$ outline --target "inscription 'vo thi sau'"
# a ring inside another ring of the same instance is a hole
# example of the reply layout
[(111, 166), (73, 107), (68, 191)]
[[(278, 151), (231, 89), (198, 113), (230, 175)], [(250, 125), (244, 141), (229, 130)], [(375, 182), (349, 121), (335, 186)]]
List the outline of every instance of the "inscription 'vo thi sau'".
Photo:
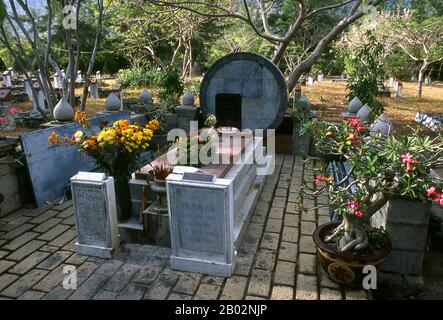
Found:
[[(181, 248), (189, 250), (221, 254), (224, 252), (224, 233), (225, 225), (224, 218), (220, 211), (224, 205), (223, 200), (224, 198), (222, 194), (215, 196), (213, 190), (210, 193), (208, 190), (193, 188), (176, 188), (177, 199), (180, 199), (181, 214), (179, 218), (180, 230), (180, 236)], [(219, 192), (224, 193), (221, 189)]]

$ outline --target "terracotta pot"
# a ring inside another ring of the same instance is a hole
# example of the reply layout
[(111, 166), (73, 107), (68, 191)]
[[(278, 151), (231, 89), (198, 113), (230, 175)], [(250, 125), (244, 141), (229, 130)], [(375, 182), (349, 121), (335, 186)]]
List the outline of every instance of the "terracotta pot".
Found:
[(367, 275), (362, 273), (363, 269), (366, 265), (374, 265), (378, 271), (385, 257), (389, 255), (392, 249), (391, 241), (387, 242), (384, 247), (379, 250), (375, 250), (371, 253), (362, 255), (355, 254), (350, 252), (339, 252), (331, 247), (323, 241), (324, 237), (333, 229), (337, 227), (340, 223), (330, 222), (319, 226), (314, 232), (313, 237), (314, 242), (317, 247), (318, 254), (321, 266), (330, 279), (342, 285), (357, 288), (362, 288), (363, 277)]

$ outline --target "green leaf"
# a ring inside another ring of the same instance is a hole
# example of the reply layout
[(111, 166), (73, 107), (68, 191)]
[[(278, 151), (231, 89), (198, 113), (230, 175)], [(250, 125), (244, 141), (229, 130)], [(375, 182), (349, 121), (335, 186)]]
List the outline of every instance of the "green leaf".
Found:
[(1, 22), (5, 19), (7, 14), (6, 7), (4, 1), (5, 0), (0, 0), (0, 22)]

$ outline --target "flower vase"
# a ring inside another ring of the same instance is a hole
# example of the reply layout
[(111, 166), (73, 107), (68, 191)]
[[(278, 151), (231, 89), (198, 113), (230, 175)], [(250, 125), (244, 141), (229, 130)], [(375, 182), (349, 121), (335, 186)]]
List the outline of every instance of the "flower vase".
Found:
[(118, 219), (123, 221), (127, 220), (131, 217), (132, 213), (132, 205), (129, 184), (129, 180), (126, 178), (115, 178), (114, 182), (115, 186), (115, 191), (117, 211)]
[(166, 181), (164, 180), (160, 180), (156, 178), (150, 183), (152, 191), (155, 193), (156, 196), (154, 201), (151, 207), (151, 211), (152, 211), (159, 214), (167, 214), (168, 212), (167, 202), (166, 191)]

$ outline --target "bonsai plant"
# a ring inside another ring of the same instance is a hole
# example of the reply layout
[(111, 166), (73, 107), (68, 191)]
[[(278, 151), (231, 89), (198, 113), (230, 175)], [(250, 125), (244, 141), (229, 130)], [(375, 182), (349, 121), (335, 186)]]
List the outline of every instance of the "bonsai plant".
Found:
[[(433, 139), (422, 135), (416, 129), (407, 137), (397, 138), (393, 136), (383, 136), (369, 131), (366, 124), (356, 118), (351, 118), (339, 127), (329, 125), (314, 119), (305, 123), (305, 129), (311, 133), (318, 144), (348, 162), (348, 170), (335, 169), (332, 173), (335, 177), (329, 175), (324, 164), (315, 169), (316, 178), (313, 182), (314, 188), (310, 188), (306, 181), (301, 197), (307, 194), (315, 196), (328, 194), (330, 207), (342, 218), (342, 222), (325, 224), (318, 227), (314, 234), (314, 240), (319, 251), (322, 266), (333, 280), (347, 284), (361, 285), (363, 265), (370, 264), (379, 266), (381, 262), (390, 252), (390, 241), (384, 228), (374, 228), (370, 226), (370, 218), (395, 197), (399, 197), (429, 204), (433, 201), (443, 207), (443, 184), (430, 176), (430, 169), (443, 163), (443, 137), (441, 133)], [(309, 210), (301, 206), (302, 211)]]
[(136, 161), (138, 156), (147, 149), (152, 138), (154, 132), (158, 127), (158, 122), (154, 120), (149, 122), (145, 127), (135, 124), (130, 124), (128, 120), (119, 120), (109, 127), (103, 127), (99, 133), (92, 132), (89, 124), (85, 119), (84, 113), (78, 111), (75, 116), (77, 121), (82, 125), (83, 129), (75, 132), (72, 137), (66, 136), (61, 138), (56, 132), (52, 132), (48, 139), (51, 144), (69, 144), (76, 145), (80, 151), (92, 158), (100, 169), (111, 176), (115, 178), (115, 184), (117, 211), (118, 217), (123, 220), (128, 219), (131, 215), (131, 201), (129, 189), (129, 180), (132, 172), (136, 170)]

